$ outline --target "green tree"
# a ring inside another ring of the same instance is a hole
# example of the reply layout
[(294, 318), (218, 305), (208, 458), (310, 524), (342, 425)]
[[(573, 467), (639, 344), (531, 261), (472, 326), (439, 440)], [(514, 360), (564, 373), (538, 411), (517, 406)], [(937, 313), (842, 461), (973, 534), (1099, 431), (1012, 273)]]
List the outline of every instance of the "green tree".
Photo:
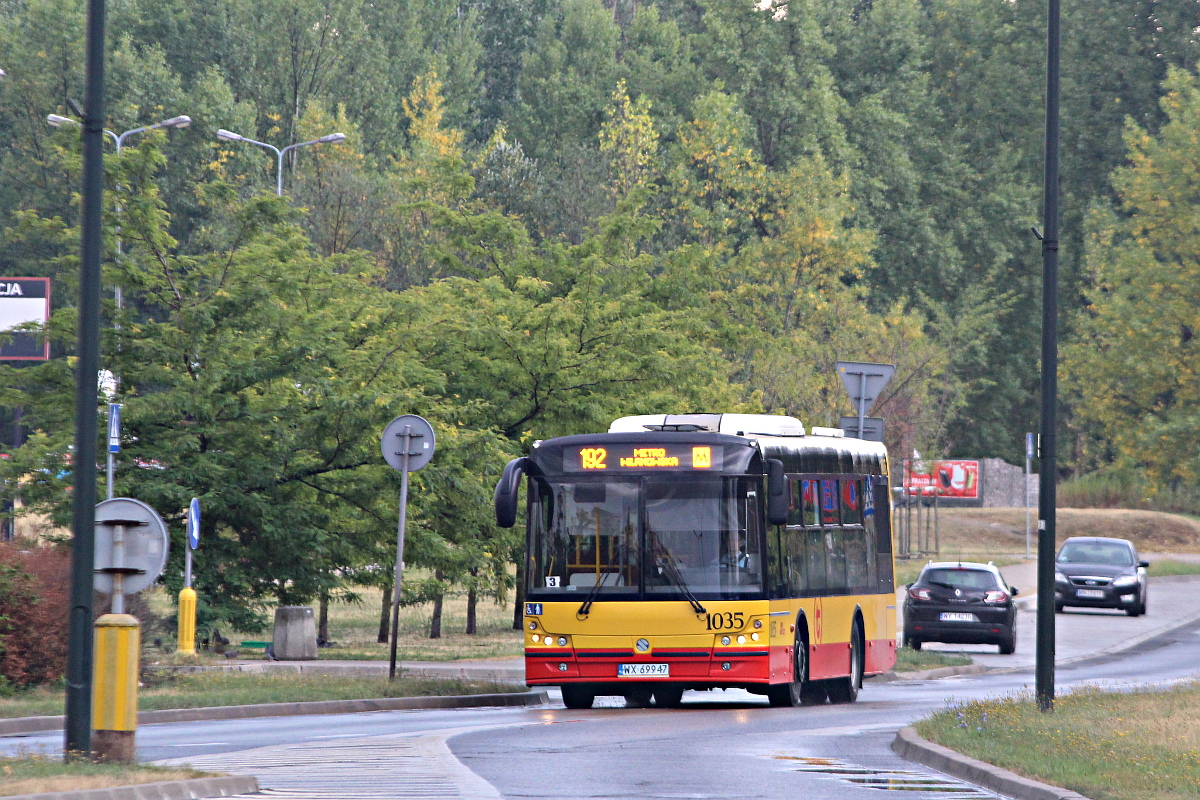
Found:
[(1200, 411), (1200, 354), (1195, 336), (1200, 320), (1193, 299), (1200, 290), (1200, 231), (1196, 223), (1197, 197), (1200, 193), (1200, 79), (1183, 69), (1169, 72), (1162, 108), (1168, 120), (1157, 137), (1132, 124), (1126, 134), (1130, 165), (1117, 171), (1112, 179), (1121, 199), (1114, 211), (1099, 209), (1093, 213), (1087, 263), (1089, 269), (1088, 306), (1077, 320), (1077, 337), (1064, 351), (1064, 370), (1087, 446), (1080, 464), (1087, 469), (1112, 463), (1122, 468), (1144, 471), (1152, 491), (1194, 484), (1200, 475), (1197, 422)]

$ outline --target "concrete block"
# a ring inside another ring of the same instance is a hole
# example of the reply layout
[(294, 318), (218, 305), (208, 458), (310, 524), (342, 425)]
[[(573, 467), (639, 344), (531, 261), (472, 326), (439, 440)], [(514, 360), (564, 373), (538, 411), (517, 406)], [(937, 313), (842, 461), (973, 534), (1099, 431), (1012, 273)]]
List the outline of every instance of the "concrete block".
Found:
[(276, 609), (275, 615), (273, 639), (273, 651), (276, 659), (283, 661), (317, 660), (317, 643), (315, 619), (312, 607), (303, 606), (284, 606)]

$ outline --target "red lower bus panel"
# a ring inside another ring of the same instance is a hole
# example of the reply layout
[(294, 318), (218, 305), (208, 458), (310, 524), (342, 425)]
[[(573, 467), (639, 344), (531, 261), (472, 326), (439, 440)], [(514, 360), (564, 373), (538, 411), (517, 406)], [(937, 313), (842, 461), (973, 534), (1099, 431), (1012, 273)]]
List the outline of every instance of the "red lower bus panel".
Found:
[[(667, 656), (644, 658), (629, 657), (575, 658), (572, 654), (525, 656), (526, 683), (556, 683), (578, 681), (653, 681), (710, 683), (768, 683), (770, 679), (768, 654), (761, 649), (745, 654), (730, 652), (717, 653), (710, 657), (674, 658)], [(666, 663), (670, 665), (670, 678), (659, 678), (617, 679), (617, 663)]]

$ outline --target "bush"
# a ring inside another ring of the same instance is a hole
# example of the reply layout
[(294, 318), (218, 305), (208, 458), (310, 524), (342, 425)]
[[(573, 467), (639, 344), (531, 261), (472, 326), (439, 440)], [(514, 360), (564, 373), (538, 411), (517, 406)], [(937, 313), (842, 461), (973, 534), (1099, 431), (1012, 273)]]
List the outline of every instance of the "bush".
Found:
[(1162, 486), (1152, 486), (1142, 475), (1126, 470), (1110, 468), (1079, 476), (1061, 483), (1056, 490), (1059, 507), (1074, 508), (1116, 508), (1158, 511), (1173, 513), (1200, 514), (1200, 488), (1185, 484)]
[(51, 683), (62, 677), (66, 660), (70, 577), (69, 556), (59, 548), (0, 544), (0, 679), (12, 686), (21, 687)]

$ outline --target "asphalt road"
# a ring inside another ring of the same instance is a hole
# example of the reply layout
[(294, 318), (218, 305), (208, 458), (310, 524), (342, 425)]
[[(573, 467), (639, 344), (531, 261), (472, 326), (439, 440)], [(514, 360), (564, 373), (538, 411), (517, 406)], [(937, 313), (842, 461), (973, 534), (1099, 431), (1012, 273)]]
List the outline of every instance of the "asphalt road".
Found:
[[(260, 719), (144, 726), (139, 731), (139, 757), (258, 776), (269, 797), (338, 800), (389, 798), (601, 798), (608, 800), (656, 798), (786, 798), (881, 799), (880, 789), (903, 789), (902, 798), (995, 797), (984, 791), (898, 758), (888, 750), (896, 729), (950, 702), (1031, 690), (1032, 671), (1017, 669), (953, 679), (867, 683), (857, 704), (796, 709), (770, 709), (763, 699), (740, 691), (686, 693), (683, 709), (624, 709), (613, 699), (590, 711), (569, 711), (557, 703), (545, 708), (440, 710)], [(1156, 585), (1153, 600), (1163, 619), (1145, 619), (1146, 629), (1134, 630), (1140, 619), (1090, 614), (1059, 616), (1060, 640), (1072, 639), (1076, 625), (1101, 627), (1126, 643), (1151, 636), (1123, 653), (1072, 652), (1073, 663), (1059, 665), (1056, 675), (1059, 693), (1081, 684), (1121, 686), (1168, 683), (1195, 677), (1200, 669), (1200, 621), (1166, 634), (1158, 633), (1172, 608), (1184, 616), (1197, 607), (1195, 579)], [(57, 750), (61, 737), (38, 735), (0, 740), (6, 750)], [(1032, 651), (1032, 636), (1021, 640), (1018, 652)]]

